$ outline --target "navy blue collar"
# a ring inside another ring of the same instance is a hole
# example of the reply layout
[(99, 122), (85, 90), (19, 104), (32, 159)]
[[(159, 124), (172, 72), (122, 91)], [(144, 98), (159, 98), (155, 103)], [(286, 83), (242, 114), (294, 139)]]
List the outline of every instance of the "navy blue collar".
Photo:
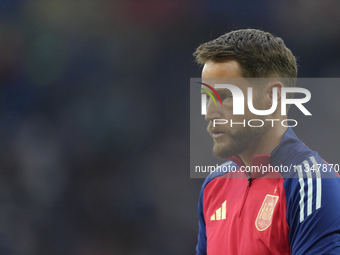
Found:
[(297, 149), (301, 148), (306, 146), (302, 141), (298, 139), (293, 130), (290, 126), (286, 131), (280, 143), (271, 153), (269, 158), (270, 162), (273, 166), (279, 165), (283, 163), (292, 156), (292, 155), (297, 153)]

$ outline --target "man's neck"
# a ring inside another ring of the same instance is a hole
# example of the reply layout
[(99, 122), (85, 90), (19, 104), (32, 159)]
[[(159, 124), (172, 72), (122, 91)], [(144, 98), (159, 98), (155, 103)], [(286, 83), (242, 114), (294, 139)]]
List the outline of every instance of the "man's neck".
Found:
[(258, 141), (254, 144), (253, 144), (246, 150), (240, 154), (239, 155), (245, 165), (251, 167), (252, 165), (253, 157), (254, 155), (265, 154), (271, 154), (272, 151), (278, 146), (282, 139), (285, 132), (286, 132), (287, 128), (282, 126), (277, 126), (279, 127), (270, 128), (266, 134)]

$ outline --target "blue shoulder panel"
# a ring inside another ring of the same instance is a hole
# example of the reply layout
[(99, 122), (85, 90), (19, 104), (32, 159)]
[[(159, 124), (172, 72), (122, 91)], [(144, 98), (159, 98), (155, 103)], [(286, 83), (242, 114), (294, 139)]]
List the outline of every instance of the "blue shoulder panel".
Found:
[[(304, 152), (297, 154), (292, 160), (296, 166), (290, 173), (281, 173), (285, 180), (283, 184), (285, 189), (287, 205), (287, 222), (290, 228), (289, 239), (292, 254), (340, 254), (340, 178), (333, 168), (329, 165), (315, 152), (306, 147)], [(296, 164), (299, 157), (301, 162)], [(286, 164), (291, 162), (284, 162)]]

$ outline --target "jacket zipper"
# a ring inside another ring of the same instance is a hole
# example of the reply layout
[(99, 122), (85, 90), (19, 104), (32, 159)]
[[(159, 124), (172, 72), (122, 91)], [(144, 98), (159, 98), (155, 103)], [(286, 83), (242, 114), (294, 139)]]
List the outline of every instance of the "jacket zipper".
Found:
[(238, 218), (240, 218), (242, 213), (243, 209), (248, 193), (249, 193), (249, 189), (251, 185), (252, 179), (251, 175), (248, 176), (247, 186), (243, 199), (241, 208)]

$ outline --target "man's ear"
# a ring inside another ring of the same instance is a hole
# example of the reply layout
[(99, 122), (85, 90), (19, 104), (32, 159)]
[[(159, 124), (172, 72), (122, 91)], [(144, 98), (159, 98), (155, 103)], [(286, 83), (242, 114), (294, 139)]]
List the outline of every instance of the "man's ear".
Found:
[(283, 84), (281, 82), (277, 81), (274, 81), (268, 84), (267, 84), (266, 88), (266, 92), (269, 97), (270, 100), (268, 100), (267, 107), (270, 108), (273, 104), (273, 94), (275, 90), (274, 88), (276, 88), (277, 92), (277, 102), (278, 108), (280, 108), (281, 102), (281, 95)]

